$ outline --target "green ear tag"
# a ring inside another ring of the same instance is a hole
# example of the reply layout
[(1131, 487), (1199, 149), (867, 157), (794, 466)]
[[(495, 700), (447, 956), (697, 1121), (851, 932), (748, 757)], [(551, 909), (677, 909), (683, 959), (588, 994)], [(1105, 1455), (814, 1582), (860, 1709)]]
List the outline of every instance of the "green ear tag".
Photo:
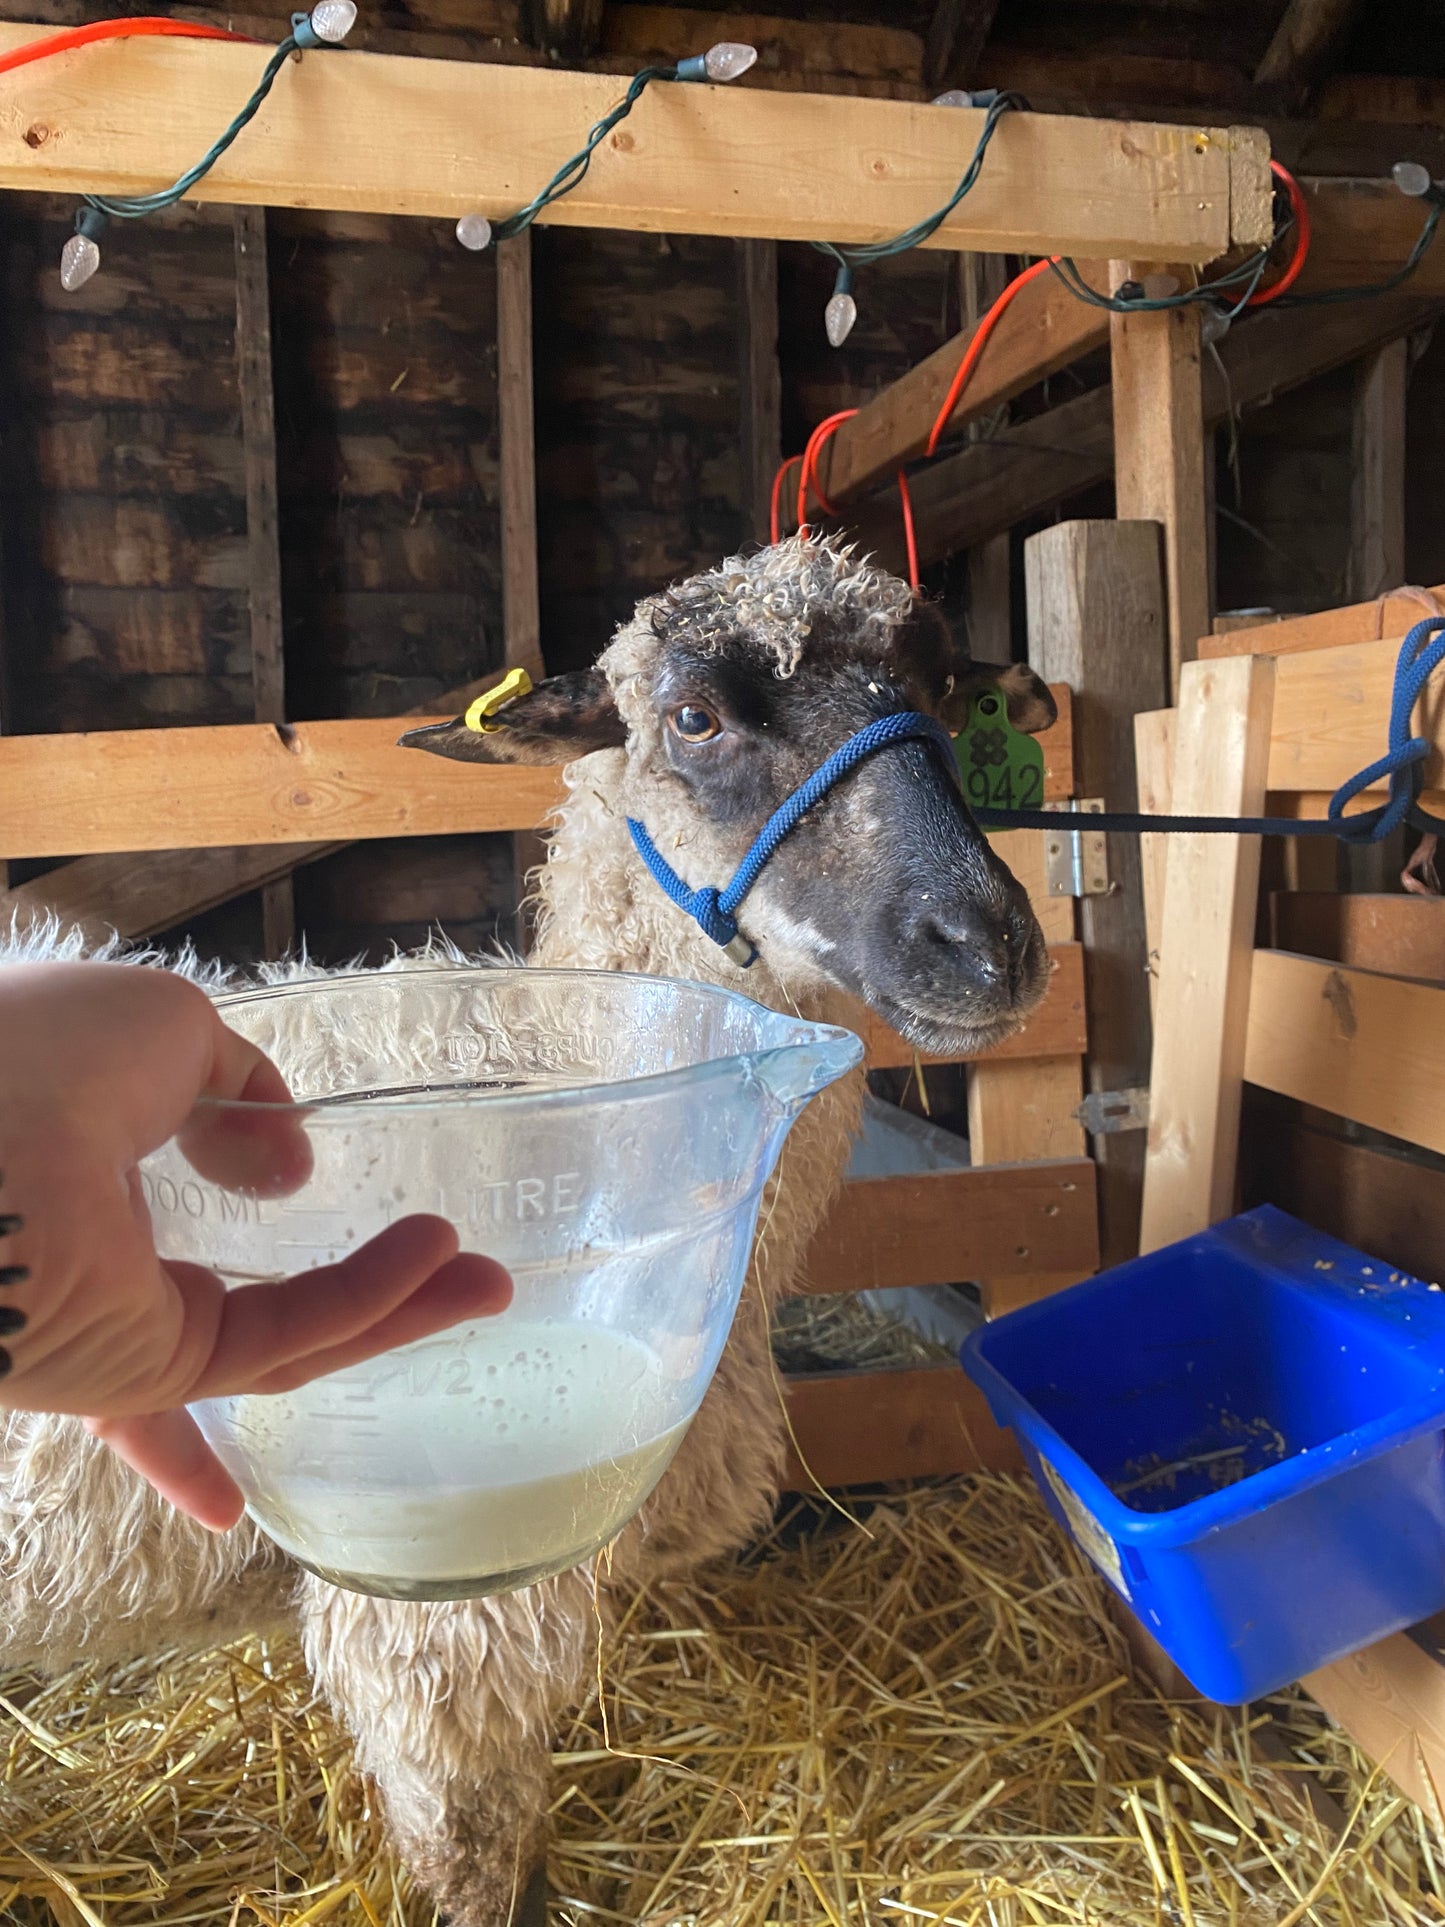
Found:
[(1038, 739), (1016, 730), (1009, 721), (1004, 696), (988, 688), (975, 698), (967, 722), (954, 742), (965, 795), (976, 808), (1039, 809), (1044, 801), (1044, 755)]

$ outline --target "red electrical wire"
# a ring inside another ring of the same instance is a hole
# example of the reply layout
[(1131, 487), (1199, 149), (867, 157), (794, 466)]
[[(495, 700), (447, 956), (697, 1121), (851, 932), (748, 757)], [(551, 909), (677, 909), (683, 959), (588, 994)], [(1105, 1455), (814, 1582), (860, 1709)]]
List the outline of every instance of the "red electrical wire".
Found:
[(95, 22), (33, 41), (0, 56), (0, 73), (11, 71), (29, 63), (100, 41), (138, 36), (160, 36), (252, 42), (252, 37), (225, 29), (159, 17), (135, 17)]
[(776, 473), (772, 485), (770, 497), (770, 539), (773, 544), (777, 544), (781, 538), (781, 505), (780, 501), (783, 484), (789, 469), (795, 462), (800, 462), (802, 458), (798, 456), (792, 456), (783, 461)]
[(1295, 245), (1291, 259), (1279, 280), (1251, 295), (1245, 306), (1254, 307), (1267, 304), (1282, 294), (1294, 283), (1305, 264), (1311, 244), (1311, 223), (1308, 204), (1298, 183), (1291, 173), (1275, 160), (1270, 163), (1272, 175), (1285, 186), (1295, 222)]
[(823, 512), (831, 514), (835, 511), (823, 493), (817, 474), (817, 463), (823, 447), (843, 422), (856, 416), (859, 411), (855, 407), (836, 412), (817, 425), (811, 433), (802, 458), (797, 501), (797, 517), (801, 534), (806, 532), (807, 496), (810, 488)]
[(1006, 285), (974, 330), (941, 408), (933, 424), (924, 451), (928, 457), (933, 455), (995, 326), (1005, 310), (1023, 287), (1048, 271), (1052, 264), (1050, 259), (1043, 259), (1025, 269)]
[(909, 584), (914, 593), (918, 593), (920, 586), (917, 544), (911, 496), (906, 473), (901, 467), (896, 473), (905, 538)]

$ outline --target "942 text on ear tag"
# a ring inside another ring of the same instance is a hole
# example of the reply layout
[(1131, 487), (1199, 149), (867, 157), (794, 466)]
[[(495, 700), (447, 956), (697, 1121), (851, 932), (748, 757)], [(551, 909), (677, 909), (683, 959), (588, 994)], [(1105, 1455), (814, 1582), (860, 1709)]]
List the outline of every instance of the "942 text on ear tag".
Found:
[(1044, 800), (1044, 754), (1038, 739), (1014, 729), (1010, 722), (1003, 694), (988, 688), (975, 697), (966, 723), (955, 739), (955, 749), (965, 794), (970, 804), (981, 809), (1038, 809)]

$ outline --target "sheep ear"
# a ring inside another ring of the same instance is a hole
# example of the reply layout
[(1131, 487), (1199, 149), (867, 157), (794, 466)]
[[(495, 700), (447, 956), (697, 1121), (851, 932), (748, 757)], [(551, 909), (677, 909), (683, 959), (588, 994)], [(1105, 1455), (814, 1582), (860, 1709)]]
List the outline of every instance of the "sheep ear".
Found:
[(400, 745), (459, 760), (481, 763), (562, 764), (595, 750), (623, 745), (626, 734), (605, 675), (595, 668), (548, 678), (497, 712), (486, 732), (468, 727), (464, 716), (447, 723), (410, 730), (398, 738)]
[(981, 663), (969, 663), (962, 673), (956, 674), (952, 688), (942, 707), (941, 718), (949, 729), (956, 732), (966, 724), (974, 699), (987, 686), (994, 686), (1005, 697), (1009, 722), (1021, 733), (1036, 734), (1050, 727), (1057, 720), (1057, 705), (1046, 683), (1026, 665), (1016, 664), (1005, 668)]

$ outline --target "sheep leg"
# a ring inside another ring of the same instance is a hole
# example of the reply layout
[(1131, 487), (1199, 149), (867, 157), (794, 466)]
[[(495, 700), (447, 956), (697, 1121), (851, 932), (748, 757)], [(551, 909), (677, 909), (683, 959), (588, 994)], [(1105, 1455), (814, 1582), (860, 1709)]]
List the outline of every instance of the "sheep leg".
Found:
[(427, 1888), (453, 1927), (522, 1927), (524, 1903), (535, 1908), (542, 1885), (553, 1735), (562, 1710), (581, 1699), (596, 1663), (599, 1611), (607, 1615), (606, 1597), (595, 1603), (590, 1571), (575, 1571), (517, 1593), (472, 1601), (415, 1604), (364, 1597), (307, 1577), (300, 1592), (303, 1639), (311, 1671), (356, 1739), (358, 1765), (374, 1779), (383, 1800), (388, 1835), (411, 1873)]
[(229, 1533), (214, 1534), (175, 1510), (74, 1419), (18, 1412), (0, 1416), (0, 1622), (5, 1628), (5, 1662), (57, 1672), (82, 1659), (96, 1666), (175, 1647), (216, 1645), (247, 1631), (269, 1631), (284, 1619), (294, 1578), (282, 1555), (246, 1521)]

